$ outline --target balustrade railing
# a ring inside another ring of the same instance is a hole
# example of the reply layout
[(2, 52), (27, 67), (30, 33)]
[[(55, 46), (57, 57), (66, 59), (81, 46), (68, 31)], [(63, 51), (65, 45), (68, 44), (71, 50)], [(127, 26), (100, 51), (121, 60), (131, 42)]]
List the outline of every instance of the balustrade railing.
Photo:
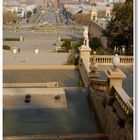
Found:
[[(112, 64), (113, 56), (115, 55), (96, 55), (96, 62), (100, 64)], [(119, 56), (120, 60), (120, 64), (132, 64), (133, 62), (133, 56)], [(91, 63), (93, 61), (93, 57), (91, 54), (90, 61)]]
[(115, 86), (113, 86), (111, 90), (110, 95), (113, 95), (123, 110), (126, 115), (132, 114), (133, 113), (133, 109), (132, 100), (123, 89), (123, 88)]

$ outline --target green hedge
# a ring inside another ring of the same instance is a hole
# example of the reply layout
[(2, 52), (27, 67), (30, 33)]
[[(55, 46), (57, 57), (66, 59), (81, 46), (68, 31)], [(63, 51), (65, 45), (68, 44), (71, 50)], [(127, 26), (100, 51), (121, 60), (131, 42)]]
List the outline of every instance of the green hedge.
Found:
[(2, 40), (7, 41), (20, 41), (20, 38), (5, 38)]
[(59, 53), (67, 53), (67, 51), (63, 49), (56, 51)]
[(6, 50), (11, 50), (11, 47), (7, 45), (3, 45), (3, 49)]
[(62, 38), (61, 41), (74, 41), (72, 39), (64, 38)]

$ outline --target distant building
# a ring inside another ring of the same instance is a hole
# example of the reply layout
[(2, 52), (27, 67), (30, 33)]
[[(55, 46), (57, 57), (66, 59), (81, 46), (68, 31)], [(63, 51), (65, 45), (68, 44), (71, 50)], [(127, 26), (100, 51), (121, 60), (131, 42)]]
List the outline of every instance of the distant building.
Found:
[(33, 9), (37, 7), (36, 6), (34, 2), (34, 0), (26, 1), (28, 0), (14, 0), (16, 1), (9, 0), (5, 0), (3, 4), (3, 9), (4, 13), (6, 11), (16, 12), (19, 17), (23, 18), (28, 11), (32, 11), (33, 13)]
[(59, 7), (59, 0), (54, 0), (54, 5), (55, 11), (57, 11)]
[(116, 3), (125, 2), (127, 0), (110, 0), (107, 2)]
[(37, 7), (38, 6), (42, 6), (42, 0), (34, 0), (34, 1)]

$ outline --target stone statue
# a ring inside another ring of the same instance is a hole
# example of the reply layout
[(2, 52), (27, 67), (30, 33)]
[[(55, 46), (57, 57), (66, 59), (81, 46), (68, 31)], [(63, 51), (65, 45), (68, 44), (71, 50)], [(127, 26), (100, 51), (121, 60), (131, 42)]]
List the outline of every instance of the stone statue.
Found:
[(122, 46), (122, 51), (124, 55), (125, 53), (125, 46)]
[(88, 27), (87, 26), (83, 26), (84, 32), (83, 31), (83, 35), (86, 39), (88, 36)]
[(83, 26), (84, 31), (83, 34), (84, 40), (84, 44), (82, 44), (86, 46), (89, 47), (89, 43), (88, 32), (88, 27), (87, 26)]

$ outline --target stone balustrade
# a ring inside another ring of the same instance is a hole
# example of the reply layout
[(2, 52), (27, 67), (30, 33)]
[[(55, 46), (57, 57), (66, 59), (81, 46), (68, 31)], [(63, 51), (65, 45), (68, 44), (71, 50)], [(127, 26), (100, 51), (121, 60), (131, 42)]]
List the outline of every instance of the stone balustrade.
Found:
[(115, 86), (113, 86), (111, 90), (110, 94), (114, 96), (112, 97), (116, 97), (115, 98), (124, 112), (126, 115), (129, 115), (133, 113), (133, 109), (132, 100), (131, 99), (123, 89), (123, 88)]
[[(115, 78), (111, 74), (109, 78), (109, 75), (106, 76), (110, 79), (106, 80), (90, 79), (89, 74), (90, 70), (83, 58), (81, 60), (80, 58), (79, 68), (84, 84), (86, 87), (90, 87), (94, 90), (106, 92), (108, 92), (109, 95), (109, 86), (111, 88), (110, 91), (111, 92), (110, 94), (113, 94), (113, 96), (120, 105), (125, 114), (128, 115), (133, 113), (133, 106), (131, 102), (131, 98), (128, 95), (124, 90), (122, 87), (122, 80), (120, 81), (121, 78), (123, 79), (123, 77), (117, 77), (118, 76), (120, 76), (121, 72), (122, 71), (116, 71), (120, 73), (118, 74), (120, 75), (115, 75)], [(113, 56), (101, 56), (97, 55), (96, 59), (98, 63), (103, 63), (104, 61), (105, 65), (107, 63), (113, 64), (112, 63)], [(132, 63), (133, 61), (133, 57), (129, 56), (121, 56), (121, 58), (120, 58), (122, 63)], [(114, 84), (116, 83), (121, 83), (119, 84)], [(117, 79), (115, 81), (114, 78)], [(118, 80), (117, 78), (119, 78), (119, 82)], [(112, 80), (111, 78), (113, 78), (113, 81)], [(115, 74), (117, 73), (115, 71)]]
[[(112, 64), (113, 56), (115, 55), (96, 55), (96, 62), (100, 64)], [(120, 60), (120, 64), (122, 65), (123, 63), (123, 65), (126, 64), (133, 64), (133, 56), (119, 56)], [(93, 59), (93, 55), (91, 55), (90, 58), (90, 62), (94, 61), (93, 60), (92, 57)]]

